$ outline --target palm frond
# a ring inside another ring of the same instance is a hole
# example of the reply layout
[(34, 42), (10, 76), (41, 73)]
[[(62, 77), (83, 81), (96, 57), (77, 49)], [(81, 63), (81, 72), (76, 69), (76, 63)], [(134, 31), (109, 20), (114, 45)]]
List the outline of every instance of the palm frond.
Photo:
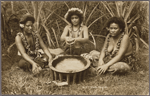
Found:
[(83, 12), (83, 16), (85, 19), (86, 15), (87, 7), (87, 3), (85, 3), (85, 7)]
[(136, 14), (132, 17), (130, 17), (132, 18), (128, 20), (127, 23), (132, 23), (136, 21), (140, 16), (139, 17), (139, 13)]
[(26, 1), (22, 1), (24, 2), (21, 2), (28, 14), (29, 13), (30, 13), (27, 7), (28, 5)]
[(135, 31), (137, 36), (136, 45), (136, 52), (138, 52), (139, 48), (139, 43), (140, 39), (139, 32), (136, 26), (133, 27), (133, 28)]
[(129, 29), (132, 27), (136, 20), (137, 20), (141, 17), (140, 16), (138, 13), (135, 18), (132, 19), (131, 17), (132, 21), (130, 20), (129, 19), (130, 25), (128, 26), (128, 30)]
[(95, 50), (96, 48), (96, 42), (94, 37), (91, 32), (89, 32), (92, 37), (93, 41), (94, 42), (90, 42), (93, 43)]
[(50, 13), (49, 14), (45, 19), (43, 23), (47, 23), (46, 22), (48, 19), (58, 8), (54, 10)]
[(127, 3), (128, 2), (124, 2), (123, 5), (124, 6), (123, 9), (122, 13), (122, 17), (125, 17), (125, 14), (128, 8)]
[[(101, 14), (106, 14), (106, 13), (99, 9), (97, 10), (101, 12)], [(109, 18), (108, 15), (105, 15), (105, 18), (108, 19)]]
[(64, 2), (68, 9), (70, 9), (69, 5), (65, 2), (67, 1), (64, 1)]
[(9, 54), (11, 49), (16, 43), (15, 42), (9, 46), (7, 50), (8, 54)]
[(56, 15), (68, 24), (70, 24), (67, 20), (54, 12), (55, 16)]
[[(140, 37), (140, 41), (145, 45), (147, 49), (149, 49), (149, 45), (141, 38)], [(136, 37), (138, 36), (134, 33), (132, 34)]]
[(37, 15), (36, 10), (36, 4), (35, 6), (34, 1), (31, 1), (32, 6), (34, 15), (35, 20), (36, 18), (36, 13)]
[(47, 3), (49, 5), (48, 9), (52, 9), (52, 8), (55, 3), (54, 1), (46, 1), (48, 2), (44, 2)]
[(106, 1), (101, 1), (101, 2), (107, 10), (111, 16), (111, 17), (115, 16), (111, 9), (111, 8), (107, 3)]
[(113, 16), (115, 16), (114, 12), (113, 12), (112, 8), (109, 4), (109, 3), (106, 2), (108, 1), (104, 1), (108, 7)]
[[(55, 46), (55, 44), (54, 44), (53, 40), (51, 39), (51, 35), (48, 29), (44, 24), (42, 24), (43, 28), (45, 29), (46, 32), (46, 35), (48, 40), (48, 43), (50, 48), (52, 45), (53, 44), (53, 46)], [(51, 43), (53, 43), (51, 44)]]
[[(38, 9), (39, 9), (38, 12), (37, 18), (37, 22), (39, 22), (40, 18), (40, 13), (41, 13), (44, 2), (42, 0), (40, 4), (40, 5)], [(38, 25), (37, 26), (38, 28)]]
[(103, 15), (94, 20), (88, 27), (89, 28), (97, 21), (101, 18), (105, 16), (106, 14)]
[(130, 28), (128, 33), (131, 38), (133, 36), (130, 36), (134, 34), (132, 34), (133, 32), (132, 31), (134, 30), (131, 29)]
[(14, 5), (13, 1), (11, 1), (11, 6), (12, 12), (14, 15)]
[(132, 12), (132, 10), (136, 4), (138, 2), (136, 1), (129, 1), (131, 2), (128, 9), (127, 10), (126, 15), (125, 13), (124, 21), (127, 21), (128, 17), (129, 17), (131, 12)]
[(115, 1), (116, 9), (117, 9), (117, 13), (119, 17), (122, 17), (122, 13), (123, 3), (122, 1)]
[(86, 1), (81, 1), (83, 6), (82, 7), (83, 12), (85, 8)]
[(56, 22), (58, 29), (58, 30), (60, 34), (60, 29), (57, 19)]
[(99, 4), (99, 2), (93, 9), (87, 19), (85, 23), (86, 26), (88, 22), (91, 17), (91, 16)]
[[(94, 36), (106, 38), (106, 36), (94, 34), (91, 34)], [(91, 36), (90, 34), (89, 36)]]
[(53, 27), (51, 28), (54, 34), (57, 45), (58, 48), (59, 46), (58, 40), (56, 34), (56, 33)]

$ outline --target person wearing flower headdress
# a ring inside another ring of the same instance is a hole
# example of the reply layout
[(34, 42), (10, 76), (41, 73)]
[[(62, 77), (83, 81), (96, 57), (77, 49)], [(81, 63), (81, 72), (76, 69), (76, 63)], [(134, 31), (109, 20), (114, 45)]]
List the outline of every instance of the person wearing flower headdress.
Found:
[[(28, 14), (23, 15), (21, 19), (20, 20), (20, 27), (22, 31), (22, 32), (17, 33), (17, 35), (15, 39), (15, 41), (17, 48), (19, 52), (18, 52), (21, 56), (22, 57), (19, 62), (18, 66), (24, 70), (25, 71), (31, 71), (35, 74), (39, 73), (42, 69), (43, 68), (47, 65), (48, 65), (48, 62), (51, 62), (52, 58), (52, 57), (49, 51), (43, 41), (38, 33), (39, 32), (34, 31), (33, 26), (33, 25), (35, 21), (34, 17), (31, 15), (27, 13)], [(42, 48), (45, 54), (44, 56), (41, 55), (38, 50), (39, 50), (40, 46)]]
[(64, 50), (66, 54), (80, 55), (81, 54), (83, 49), (81, 48), (83, 48), (82, 45), (86, 42), (87, 42), (89, 38), (88, 34), (88, 30), (87, 26), (86, 26), (82, 24), (83, 20), (84, 19), (82, 10), (78, 8), (71, 8), (71, 10), (70, 8), (66, 14), (65, 13), (65, 18), (70, 24), (65, 27), (63, 32), (61, 36), (61, 41), (66, 41), (67, 46), (66, 46), (65, 50)]
[(106, 38), (102, 49), (99, 57), (98, 66), (96, 69), (97, 73), (99, 74), (103, 74), (109, 72), (113, 74), (123, 74), (127, 72), (131, 69), (132, 69), (134, 65), (136, 60), (135, 55), (135, 46), (133, 42), (130, 38), (128, 34), (126, 33), (125, 32), (125, 23), (123, 19), (119, 17), (112, 17), (107, 21), (106, 25), (106, 29), (110, 32), (109, 33)]

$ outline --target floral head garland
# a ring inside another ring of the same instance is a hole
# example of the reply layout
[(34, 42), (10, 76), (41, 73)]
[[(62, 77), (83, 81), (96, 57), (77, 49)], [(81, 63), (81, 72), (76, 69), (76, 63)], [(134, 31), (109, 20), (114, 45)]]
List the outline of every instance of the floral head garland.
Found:
[(77, 8), (72, 8), (68, 10), (64, 17), (67, 18), (67, 17), (69, 13), (69, 12), (73, 11), (77, 11), (81, 14), (83, 14), (83, 11), (81, 9)]

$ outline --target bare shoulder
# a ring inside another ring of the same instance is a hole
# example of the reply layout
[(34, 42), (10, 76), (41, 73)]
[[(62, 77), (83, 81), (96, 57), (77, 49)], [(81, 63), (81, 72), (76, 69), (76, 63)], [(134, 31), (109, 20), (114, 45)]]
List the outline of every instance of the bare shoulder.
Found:
[(18, 34), (15, 38), (15, 42), (20, 41), (21, 41), (21, 38)]
[(68, 29), (72, 26), (70, 25), (66, 25), (65, 28)]
[(126, 34), (123, 36), (123, 40), (121, 41), (125, 42), (129, 42), (129, 38), (130, 39), (128, 34)]
[(107, 40), (110, 36), (109, 35), (111, 34), (107, 34), (106, 38), (104, 39)]
[(82, 25), (81, 30), (85, 32), (88, 32), (88, 27), (84, 25)]
[(88, 29), (88, 27), (84, 25), (82, 25), (83, 30), (84, 29)]
[(68, 29), (69, 30), (71, 27), (71, 25), (66, 25), (64, 29), (64, 30), (66, 33)]

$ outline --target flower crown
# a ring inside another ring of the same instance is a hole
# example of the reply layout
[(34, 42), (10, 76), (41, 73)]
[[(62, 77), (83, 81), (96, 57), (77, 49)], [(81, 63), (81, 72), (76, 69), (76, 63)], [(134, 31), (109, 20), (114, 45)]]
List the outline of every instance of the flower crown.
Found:
[(77, 11), (81, 13), (79, 14), (83, 14), (83, 11), (81, 9), (77, 8), (72, 8), (68, 10), (64, 17), (67, 18), (67, 17), (69, 13), (69, 12), (73, 11)]

